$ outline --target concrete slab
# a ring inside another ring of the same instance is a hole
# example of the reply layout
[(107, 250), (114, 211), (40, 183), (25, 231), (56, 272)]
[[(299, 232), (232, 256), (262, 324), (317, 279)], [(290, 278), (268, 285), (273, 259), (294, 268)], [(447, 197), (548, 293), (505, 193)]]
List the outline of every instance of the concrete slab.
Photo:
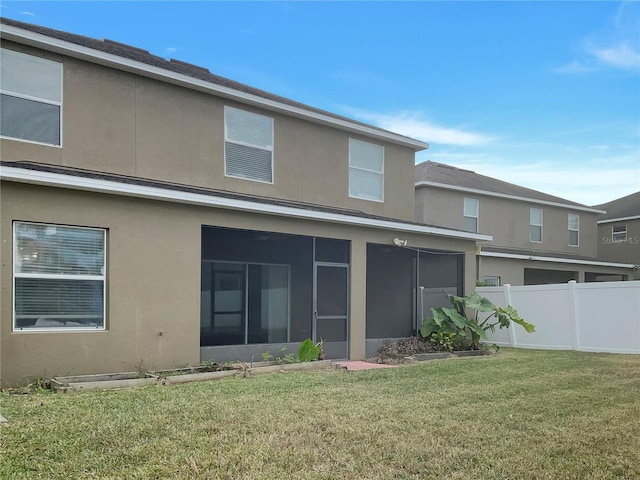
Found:
[(335, 362), (335, 364), (350, 371), (356, 371), (372, 369), (387, 368), (395, 368), (400, 365), (393, 365), (372, 363), (363, 361), (338, 361), (340, 362)]

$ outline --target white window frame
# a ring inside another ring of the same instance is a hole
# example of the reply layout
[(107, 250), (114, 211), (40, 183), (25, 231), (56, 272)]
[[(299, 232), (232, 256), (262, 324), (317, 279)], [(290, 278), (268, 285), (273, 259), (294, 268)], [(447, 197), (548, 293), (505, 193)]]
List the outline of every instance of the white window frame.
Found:
[[(384, 146), (361, 140), (350, 138), (349, 141), (349, 197), (359, 199), (381, 203), (384, 203), (384, 175), (385, 153)], [(352, 165), (352, 146), (354, 142), (371, 145), (381, 149), (382, 157), (382, 163), (380, 171), (372, 169)], [(381, 179), (381, 186), (380, 197), (378, 198), (352, 192), (351, 183), (351, 171), (361, 171), (379, 175)]]
[(487, 283), (492, 284), (492, 286), (501, 286), (501, 278), (500, 276), (490, 275), (485, 275), (483, 279), (484, 282)]
[[(263, 183), (271, 184), (275, 184), (274, 159), (274, 119), (265, 115), (257, 114), (257, 113), (229, 106), (224, 106), (224, 173), (226, 177), (235, 178)], [(271, 181), (267, 181), (262, 179), (230, 174), (227, 170), (227, 144), (233, 144), (270, 152), (271, 160), (270, 170), (271, 176)], [(237, 112), (249, 116), (261, 117), (270, 121), (271, 127), (271, 141), (269, 146), (259, 145), (232, 139), (229, 138), (227, 124), (228, 112), (232, 111)]]
[[(13, 265), (12, 274), (13, 272), (12, 316), (13, 320), (12, 325), (12, 331), (16, 333), (45, 332), (71, 332), (106, 331), (106, 306), (107, 290), (106, 273), (107, 265), (106, 261), (107, 231), (103, 228), (74, 226), (25, 221), (14, 221), (12, 238), (13, 244), (12, 261)], [(16, 327), (16, 278), (30, 278), (60, 280), (97, 280), (103, 282), (102, 309), (102, 325), (90, 326), (83, 327), (79, 326), (34, 327)], [(88, 230), (101, 231), (103, 235), (103, 240), (102, 275), (95, 275), (60, 274), (40, 273), (21, 273), (16, 271), (18, 248), (18, 242), (16, 236), (18, 224), (27, 225), (38, 225), (57, 228), (82, 229)]]
[[(478, 233), (479, 229), (479, 200), (472, 198), (465, 197), (463, 200), (463, 230), (473, 233)], [(471, 218), (475, 219), (475, 230), (472, 231), (465, 228), (464, 221), (467, 218)], [(475, 206), (475, 211), (474, 215), (467, 215), (467, 202), (474, 202)]]
[[(579, 235), (580, 227), (580, 216), (576, 214), (568, 214), (568, 234), (569, 238), (568, 239), (569, 241), (568, 246), (573, 247), (579, 247), (579, 241), (580, 233)], [(577, 242), (574, 244), (571, 243), (571, 232), (576, 232), (577, 236)], [(571, 221), (572, 217), (575, 217), (577, 225), (577, 229), (571, 228)]]
[[(535, 243), (543, 243), (543, 213), (544, 215), (543, 209), (535, 207), (530, 207), (530, 242)], [(540, 240), (534, 240), (532, 237), (532, 227), (540, 227)], [(533, 223), (531, 218), (534, 210), (540, 211), (540, 224)]]
[[(620, 225), (612, 226), (612, 237), (611, 235), (612, 242), (619, 243), (626, 242), (627, 238), (627, 224), (623, 224), (625, 225)], [(621, 236), (619, 235), (623, 235), (623, 238), (616, 238), (616, 235)], [(623, 228), (624, 230), (615, 231), (616, 228), (620, 229)]]
[(57, 148), (62, 148), (63, 144), (63, 91), (64, 93), (63, 81), (64, 77), (63, 64), (59, 62), (5, 48), (0, 48), (2, 53), (19, 57), (25, 57), (42, 63), (58, 65), (60, 69), (60, 102), (31, 95), (28, 95), (3, 88), (0, 83), (0, 95), (6, 95), (11, 97), (34, 101), (39, 103), (57, 106), (59, 109), (59, 143), (57, 144), (43, 142), (5, 135), (0, 135), (0, 138), (4, 138), (22, 142), (40, 145)]

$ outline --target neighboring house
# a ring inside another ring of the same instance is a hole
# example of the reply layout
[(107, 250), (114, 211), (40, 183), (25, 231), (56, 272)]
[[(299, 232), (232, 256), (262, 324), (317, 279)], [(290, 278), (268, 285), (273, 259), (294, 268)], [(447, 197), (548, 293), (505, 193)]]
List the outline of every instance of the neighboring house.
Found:
[(593, 207), (607, 212), (598, 216), (598, 255), (602, 260), (635, 264), (634, 279), (640, 280), (640, 191), (601, 205)]
[(174, 60), (167, 61), (140, 49), (107, 40), (103, 41), (1, 18), (1, 225), (0, 385), (16, 385), (33, 377), (135, 370), (136, 366), (167, 368), (204, 361), (251, 360), (286, 346), (292, 353), (304, 338), (323, 339), (328, 358), (363, 359), (387, 338), (411, 335), (417, 326), (419, 287), (433, 293), (433, 304), (446, 302), (445, 291), (470, 292), (475, 287), (475, 242), (489, 240), (491, 236), (414, 221), (414, 152), (428, 148), (426, 143), (326, 112), (211, 74), (208, 70)]
[(490, 234), (494, 240), (479, 244), (477, 251), (477, 280), (492, 285), (508, 284), (515, 285), (562, 283), (572, 280), (583, 282), (607, 280), (627, 280), (634, 270), (629, 260), (611, 262), (599, 259), (597, 220), (604, 210), (587, 206), (455, 167), (428, 161), (415, 166), (416, 217), (419, 222), (434, 223), (452, 228), (461, 228), (471, 233)]

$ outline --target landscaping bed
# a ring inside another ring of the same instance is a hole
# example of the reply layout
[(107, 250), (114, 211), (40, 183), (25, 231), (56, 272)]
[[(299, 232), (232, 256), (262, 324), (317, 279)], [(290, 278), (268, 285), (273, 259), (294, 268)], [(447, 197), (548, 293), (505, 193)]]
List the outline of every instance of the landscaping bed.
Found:
[(51, 390), (57, 393), (63, 393), (76, 391), (103, 390), (141, 386), (151, 384), (163, 386), (233, 377), (239, 378), (268, 373), (306, 370), (325, 369), (331, 366), (331, 360), (318, 360), (320, 361), (287, 363), (269, 362), (210, 364), (174, 369), (169, 369), (150, 372), (126, 372), (106, 374), (73, 376), (55, 377), (50, 381)]
[(367, 360), (373, 363), (396, 364), (408, 364), (420, 361), (424, 361), (456, 357), (479, 356), (495, 353), (492, 348), (487, 348), (482, 345), (480, 349), (455, 350), (452, 351), (444, 350), (430, 340), (420, 336), (414, 336), (403, 339), (391, 341), (386, 341), (373, 357)]

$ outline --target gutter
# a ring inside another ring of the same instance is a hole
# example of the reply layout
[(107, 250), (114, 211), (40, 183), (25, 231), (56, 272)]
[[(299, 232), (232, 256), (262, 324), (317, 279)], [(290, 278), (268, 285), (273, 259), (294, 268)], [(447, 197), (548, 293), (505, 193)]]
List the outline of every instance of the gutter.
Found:
[(137, 185), (108, 180), (91, 178), (12, 167), (0, 166), (0, 179), (6, 181), (118, 195), (186, 204), (252, 212), (256, 213), (367, 227), (452, 238), (477, 241), (491, 241), (494, 237), (487, 235), (470, 233), (439, 227), (407, 223), (400, 221), (386, 220), (311, 210), (287, 206), (268, 204), (246, 200), (232, 199), (219, 196), (180, 191), (157, 187)]
[(544, 262), (574, 264), (622, 268), (626, 268), (635, 270), (639, 266), (632, 264), (604, 262), (602, 261), (580, 260), (568, 258), (558, 258), (533, 255), (511, 254), (505, 253), (480, 251), (479, 255), (486, 257), (493, 257), (510, 259), (514, 259)]

